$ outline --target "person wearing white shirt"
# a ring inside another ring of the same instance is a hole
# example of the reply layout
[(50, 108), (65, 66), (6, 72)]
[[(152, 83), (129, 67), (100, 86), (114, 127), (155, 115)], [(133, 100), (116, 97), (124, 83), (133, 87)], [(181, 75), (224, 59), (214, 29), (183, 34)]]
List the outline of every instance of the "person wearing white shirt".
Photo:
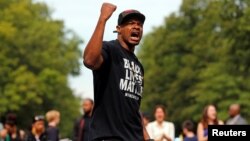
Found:
[(157, 105), (154, 111), (155, 121), (150, 122), (147, 126), (146, 128), (150, 137), (154, 139), (156, 141), (174, 141), (175, 135), (175, 128), (173, 123), (168, 121), (165, 121), (166, 113), (165, 107), (161, 105)]

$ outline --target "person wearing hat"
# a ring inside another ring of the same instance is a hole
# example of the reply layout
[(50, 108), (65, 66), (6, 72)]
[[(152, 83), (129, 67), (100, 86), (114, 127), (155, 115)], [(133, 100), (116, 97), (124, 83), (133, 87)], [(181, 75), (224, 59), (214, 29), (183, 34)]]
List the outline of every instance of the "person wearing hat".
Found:
[(47, 136), (45, 132), (45, 119), (43, 115), (37, 115), (33, 117), (32, 126), (31, 125), (31, 130), (28, 134), (25, 140), (26, 141), (48, 141)]
[(8, 113), (5, 118), (4, 124), (4, 128), (0, 133), (0, 138), (2, 138), (2, 140), (7, 141), (22, 141), (24, 140), (25, 132), (17, 127), (17, 117), (15, 113)]
[(103, 3), (101, 9), (100, 15), (95, 29), (92, 36), (88, 42), (83, 54), (84, 65), (88, 68), (92, 70), (94, 83), (94, 101), (95, 103), (92, 116), (92, 121), (90, 124), (90, 130), (91, 134), (89, 140), (92, 141), (141, 141), (150, 140), (142, 121), (141, 115), (139, 110), (141, 101), (144, 81), (143, 80), (144, 71), (142, 65), (134, 53), (135, 47), (139, 44), (143, 34), (143, 25), (146, 17), (138, 11), (132, 9), (123, 11), (119, 14), (118, 21), (115, 32), (117, 33), (117, 39), (109, 41), (103, 41), (104, 32), (106, 23), (116, 9), (115, 5), (108, 3)]

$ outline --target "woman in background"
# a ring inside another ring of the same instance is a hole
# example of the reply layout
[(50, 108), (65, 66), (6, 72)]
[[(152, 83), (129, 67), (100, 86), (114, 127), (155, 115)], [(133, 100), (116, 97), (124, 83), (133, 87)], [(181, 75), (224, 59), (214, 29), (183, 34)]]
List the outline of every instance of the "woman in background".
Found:
[(149, 123), (146, 128), (150, 137), (154, 139), (156, 141), (174, 141), (175, 133), (175, 128), (173, 123), (165, 120), (166, 116), (166, 112), (165, 107), (161, 105), (157, 105), (154, 111), (155, 121)]
[(202, 114), (202, 118), (200, 122), (198, 124), (197, 131), (198, 141), (208, 141), (208, 125), (221, 125), (224, 123), (220, 120), (218, 120), (216, 107), (214, 105), (210, 104), (211, 105), (207, 105), (204, 109)]

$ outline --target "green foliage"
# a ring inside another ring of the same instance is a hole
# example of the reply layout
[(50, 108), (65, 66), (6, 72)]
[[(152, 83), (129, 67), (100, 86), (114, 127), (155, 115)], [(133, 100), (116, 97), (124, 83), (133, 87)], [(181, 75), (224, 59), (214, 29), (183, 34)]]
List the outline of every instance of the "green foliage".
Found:
[(202, 111), (205, 105), (210, 104), (214, 104), (218, 107), (219, 119), (225, 120), (228, 116), (227, 112), (229, 104), (238, 103), (242, 105), (242, 115), (250, 121), (250, 112), (246, 109), (250, 109), (250, 104), (248, 101), (250, 98), (250, 87), (249, 83), (250, 77), (250, 47), (250, 25), (248, 24), (250, 17), (250, 1), (246, 0), (183, 0), (183, 3), (178, 13), (173, 14), (166, 18), (164, 24), (156, 28), (143, 39), (143, 43), (139, 51), (139, 56), (145, 68), (145, 81), (144, 98), (142, 101), (142, 110), (151, 112), (156, 104), (162, 104), (166, 105), (169, 112), (168, 119), (177, 123), (180, 123), (186, 119), (191, 119), (197, 122), (200, 120)]
[(79, 114), (79, 100), (74, 96), (72, 91), (68, 85), (68, 75), (79, 75), (79, 62), (78, 60), (81, 55), (78, 46), (82, 42), (73, 31), (66, 31), (62, 21), (52, 19), (50, 16), (50, 9), (43, 3), (35, 3), (30, 0), (0, 0), (0, 73), (0, 116), (9, 111), (15, 111), (18, 115), (21, 127), (26, 128), (30, 125), (32, 116), (36, 114), (45, 114), (48, 110), (55, 109), (59, 110), (62, 115), (60, 130), (62, 134), (62, 137), (69, 137), (71, 134), (73, 121)]

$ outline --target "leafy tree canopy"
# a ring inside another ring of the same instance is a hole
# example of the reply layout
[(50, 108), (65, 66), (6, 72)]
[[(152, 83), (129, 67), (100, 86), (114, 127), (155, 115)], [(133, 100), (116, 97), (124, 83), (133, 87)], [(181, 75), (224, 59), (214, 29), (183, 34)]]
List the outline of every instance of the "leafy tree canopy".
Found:
[(60, 125), (62, 136), (70, 136), (72, 129), (73, 121), (79, 114), (79, 101), (74, 95), (68, 84), (68, 80), (67, 79), (69, 75), (79, 75), (79, 58), (81, 55), (79, 48), (81, 41), (77, 35), (64, 27), (63, 21), (52, 19), (50, 10), (45, 3), (36, 3), (31, 0), (0, 0), (0, 73), (0, 115), (4, 115), (6, 112), (13, 111), (18, 114), (19, 124), (24, 128), (30, 124), (32, 116), (36, 114), (44, 114), (51, 109), (58, 109), (61, 113), (61, 120), (62, 124)]
[(138, 53), (145, 69), (145, 77), (144, 98), (142, 101), (142, 110), (151, 112), (156, 104), (162, 104), (168, 107), (168, 120), (173, 121), (178, 125), (186, 119), (191, 119), (197, 122), (200, 120), (204, 106), (210, 104), (215, 104), (218, 108), (218, 115), (219, 119), (226, 120), (228, 117), (228, 106), (233, 103), (239, 103), (242, 107), (242, 113), (250, 122), (250, 113), (248, 110), (250, 107), (249, 99), (250, 99), (250, 43), (250, 25), (248, 24), (250, 19), (250, 0), (184, 0), (179, 11), (165, 18), (164, 24), (156, 28), (150, 33), (146, 35), (140, 48)]

